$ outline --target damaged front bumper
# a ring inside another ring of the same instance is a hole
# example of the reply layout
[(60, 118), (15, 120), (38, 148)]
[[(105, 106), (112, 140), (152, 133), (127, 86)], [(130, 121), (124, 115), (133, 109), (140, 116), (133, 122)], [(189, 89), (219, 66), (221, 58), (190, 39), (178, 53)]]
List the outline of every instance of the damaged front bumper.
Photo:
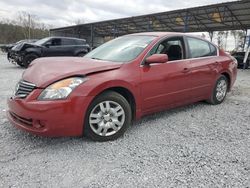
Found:
[(7, 53), (7, 57), (8, 61), (14, 64), (22, 64), (23, 59), (23, 55), (17, 52), (13, 51), (10, 51)]

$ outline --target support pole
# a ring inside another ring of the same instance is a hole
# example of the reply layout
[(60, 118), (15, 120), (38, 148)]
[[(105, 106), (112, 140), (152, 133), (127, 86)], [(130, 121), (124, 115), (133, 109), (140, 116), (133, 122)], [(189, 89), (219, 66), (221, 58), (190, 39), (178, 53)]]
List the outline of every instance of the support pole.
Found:
[(148, 33), (149, 32), (153, 30), (151, 28), (152, 22), (152, 21), (150, 17), (148, 17), (147, 28)]
[(247, 30), (244, 30), (245, 34), (245, 36), (243, 46), (243, 50), (244, 52), (245, 48), (247, 37)]
[[(247, 49), (245, 53), (245, 56), (243, 62), (243, 69), (244, 69), (248, 68), (246, 67), (247, 63), (247, 61), (250, 61), (248, 59), (250, 51), (250, 36), (248, 36), (248, 44)], [(247, 37), (247, 33), (246, 31), (246, 36), (245, 41)]]
[(81, 38), (81, 27), (78, 27), (78, 38)]
[(243, 69), (244, 69), (248, 68), (246, 67), (248, 59), (248, 58), (250, 51), (250, 47), (248, 46), (247, 50), (246, 50), (244, 59), (243, 64)]
[(91, 26), (91, 51), (94, 47), (94, 27), (92, 23)]
[(185, 17), (184, 24), (184, 32), (188, 32), (189, 28), (189, 19), (188, 12), (187, 12)]
[(117, 36), (116, 33), (117, 35), (117, 29), (115, 24), (114, 23), (112, 31), (113, 37), (114, 38), (118, 37)]

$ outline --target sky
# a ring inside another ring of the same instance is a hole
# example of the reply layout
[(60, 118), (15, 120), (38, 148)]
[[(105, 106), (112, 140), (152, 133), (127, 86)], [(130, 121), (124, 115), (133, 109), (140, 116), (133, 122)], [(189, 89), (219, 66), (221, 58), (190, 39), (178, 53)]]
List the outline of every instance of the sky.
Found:
[(32, 15), (35, 15), (40, 21), (53, 27), (61, 27), (65, 26), (74, 25), (79, 21), (82, 23), (86, 23), (105, 20), (134, 16), (152, 13), (167, 11), (198, 6), (202, 6), (217, 3), (228, 2), (228, 0), (159, 0), (93, 0), (0, 0), (0, 19), (12, 19), (17, 16), (19, 11), (24, 11)]
[[(14, 20), (18, 15), (18, 13), (24, 11), (34, 16), (41, 22), (49, 26), (49, 28), (65, 27), (66, 26), (75, 25), (80, 22), (81, 23), (87, 23), (100, 21), (141, 15), (160, 12), (175, 10), (186, 8), (201, 6), (232, 1), (236, 0), (112, 0), (43, 0), (0, 0), (0, 21), (5, 19)], [(231, 36), (228, 40), (228, 45), (229, 49), (234, 49), (234, 44)], [(204, 33), (207, 39), (209, 39), (208, 33)], [(197, 33), (197, 35), (201, 35), (201, 33)]]

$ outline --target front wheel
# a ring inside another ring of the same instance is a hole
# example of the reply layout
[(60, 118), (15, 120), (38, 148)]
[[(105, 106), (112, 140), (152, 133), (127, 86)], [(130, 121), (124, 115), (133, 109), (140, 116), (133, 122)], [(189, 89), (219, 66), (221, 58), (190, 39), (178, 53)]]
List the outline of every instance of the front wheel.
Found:
[(223, 102), (226, 96), (228, 89), (229, 85), (228, 85), (229, 83), (227, 78), (225, 77), (227, 76), (221, 75), (216, 82), (216, 83), (211, 96), (209, 100), (208, 101), (209, 103), (214, 104), (214, 105), (219, 104)]
[(28, 67), (31, 62), (37, 58), (38, 58), (38, 56), (34, 54), (28, 54), (24, 57), (23, 61), (23, 65), (26, 69)]
[(118, 93), (110, 91), (107, 91), (99, 96), (92, 102), (87, 111), (86, 118), (85, 117), (84, 135), (96, 141), (105, 141), (117, 139), (118, 137), (122, 136), (129, 126), (131, 122), (132, 118), (132, 113), (131, 108), (127, 100), (123, 96)]
[(18, 65), (21, 67), (24, 67), (23, 63), (19, 61), (16, 62), (17, 64)]

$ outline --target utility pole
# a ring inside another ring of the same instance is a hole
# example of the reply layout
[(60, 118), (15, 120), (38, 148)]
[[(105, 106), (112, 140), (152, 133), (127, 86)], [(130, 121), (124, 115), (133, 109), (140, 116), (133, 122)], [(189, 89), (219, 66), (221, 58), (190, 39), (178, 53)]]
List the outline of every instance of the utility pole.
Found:
[(227, 45), (228, 35), (228, 31), (226, 31), (225, 36), (226, 37), (225, 44), (225, 49), (224, 47), (225, 51), (227, 49)]
[(28, 39), (30, 39), (31, 27), (31, 17), (29, 13), (28, 16), (28, 20), (29, 24), (28, 33)]

